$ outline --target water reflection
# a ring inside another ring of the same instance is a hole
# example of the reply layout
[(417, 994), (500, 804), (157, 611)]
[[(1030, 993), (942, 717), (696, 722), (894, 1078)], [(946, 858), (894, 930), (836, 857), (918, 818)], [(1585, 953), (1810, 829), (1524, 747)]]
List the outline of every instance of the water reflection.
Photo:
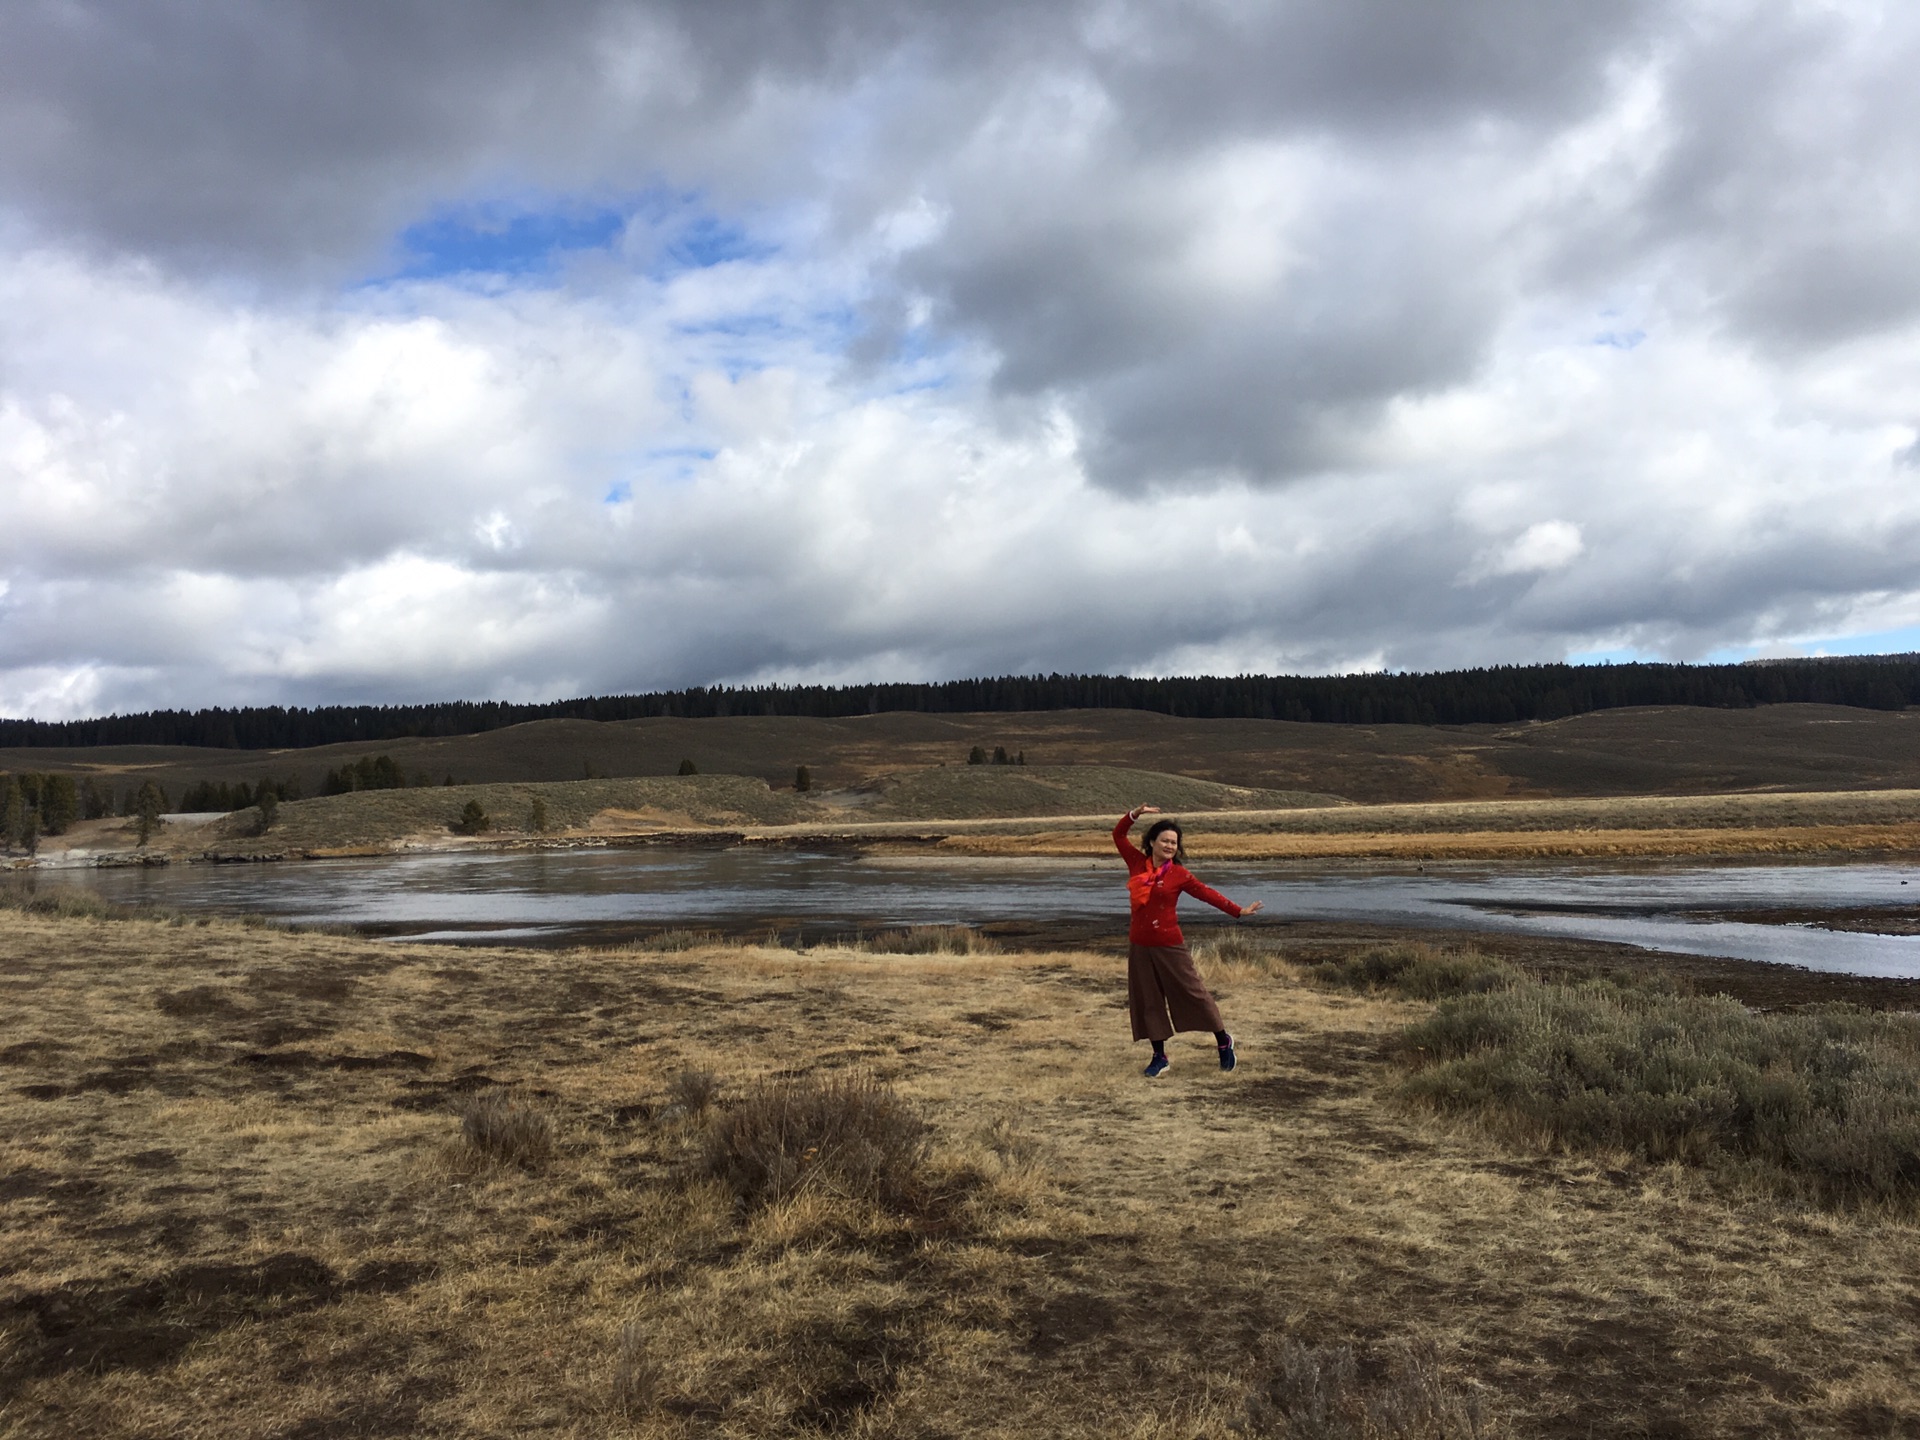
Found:
[[(880, 925), (1042, 918), (1125, 918), (1118, 862), (892, 862), (842, 855), (732, 848), (713, 851), (629, 850), (422, 856), (376, 860), (51, 872), (45, 882), (84, 885), (116, 901), (259, 913), (292, 920), (396, 926), (422, 933), (532, 939), (614, 923), (700, 926), (771, 916)], [(1892, 978), (1920, 978), (1920, 936), (1829, 931), (1811, 926), (1741, 923), (1741, 910), (1801, 908), (1853, 913), (1920, 905), (1920, 868), (1897, 865), (1522, 867), (1457, 864), (1426, 867), (1304, 867), (1298, 864), (1225, 862), (1204, 865), (1205, 878), (1238, 899), (1262, 898), (1274, 916), (1434, 928), (1514, 931), (1629, 943), (1653, 949), (1798, 965), (1817, 970)]]

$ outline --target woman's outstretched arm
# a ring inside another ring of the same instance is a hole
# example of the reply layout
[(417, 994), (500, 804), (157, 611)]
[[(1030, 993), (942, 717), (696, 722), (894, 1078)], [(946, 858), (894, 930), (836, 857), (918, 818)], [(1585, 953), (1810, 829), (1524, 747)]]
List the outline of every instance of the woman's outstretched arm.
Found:
[(1117, 850), (1128, 862), (1130, 870), (1135, 868), (1134, 863), (1136, 859), (1144, 863), (1146, 858), (1144, 853), (1129, 840), (1129, 833), (1133, 825), (1142, 814), (1157, 813), (1157, 807), (1142, 804), (1126, 812), (1118, 821), (1113, 832), (1113, 839)]
[(1207, 886), (1189, 873), (1186, 877), (1181, 887), (1184, 892), (1237, 918), (1255, 913), (1263, 908), (1263, 902), (1255, 901), (1243, 908), (1220, 893)]

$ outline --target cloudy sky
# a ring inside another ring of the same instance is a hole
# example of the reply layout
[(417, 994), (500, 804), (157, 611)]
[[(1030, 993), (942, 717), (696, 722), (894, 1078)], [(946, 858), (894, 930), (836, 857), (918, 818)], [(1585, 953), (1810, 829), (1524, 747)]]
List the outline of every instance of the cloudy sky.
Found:
[(54, 718), (163, 705), (552, 697), (708, 683), (940, 678), (1005, 672), (1306, 672), (1609, 657), (1696, 659), (1920, 647), (1920, 6), (1845, 0), (1306, 0), (907, 5), (896, 0), (120, 0), (13, 0), (0, 10), (0, 713)]

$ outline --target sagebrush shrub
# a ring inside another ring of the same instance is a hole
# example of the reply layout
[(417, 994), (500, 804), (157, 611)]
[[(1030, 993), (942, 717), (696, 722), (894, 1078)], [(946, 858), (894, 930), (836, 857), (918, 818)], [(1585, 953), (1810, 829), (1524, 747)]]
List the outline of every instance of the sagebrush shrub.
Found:
[(997, 953), (999, 948), (992, 939), (965, 925), (915, 925), (904, 929), (880, 932), (866, 939), (866, 948), (874, 953), (893, 954), (941, 954), (968, 955)]
[(1270, 970), (1281, 957), (1277, 947), (1263, 941), (1256, 936), (1233, 930), (1201, 940), (1192, 947), (1196, 959), (1203, 963), (1241, 965)]
[(930, 1127), (918, 1108), (869, 1075), (855, 1074), (768, 1081), (755, 1086), (737, 1103), (713, 1116), (698, 1163), (704, 1172), (725, 1184), (745, 1206), (771, 1204), (809, 1188), (898, 1208), (909, 1208), (922, 1198), (922, 1173), (928, 1154)]
[(706, 1114), (713, 1106), (720, 1092), (721, 1082), (713, 1072), (704, 1070), (679, 1072), (669, 1083), (668, 1090), (670, 1103), (679, 1107), (689, 1116), (698, 1117)]
[(461, 1111), (462, 1137), (471, 1151), (489, 1160), (536, 1171), (545, 1165), (554, 1149), (554, 1128), (547, 1114), (516, 1102), (501, 1093), (488, 1093), (469, 1101)]
[(68, 918), (120, 918), (136, 912), (116, 906), (91, 891), (69, 886), (50, 886), (44, 891), (36, 888), (30, 879), (23, 881), (10, 877), (6, 884), (0, 887), (0, 906), (30, 913)]
[(719, 943), (720, 937), (715, 933), (674, 928), (634, 942), (627, 948), (645, 952), (675, 953)]
[(1717, 1165), (1746, 1171), (1779, 1187), (1835, 1202), (1879, 1199), (1909, 1205), (1920, 1199), (1920, 1017), (1831, 1006), (1787, 1014), (1759, 1014), (1727, 996), (1693, 997), (1591, 981), (1575, 985), (1534, 984), (1444, 1001), (1430, 1019), (1408, 1030), (1403, 1040), (1417, 1069), (1404, 1084), (1408, 1096), (1443, 1110), (1480, 1112), (1512, 1132), (1566, 1147), (1622, 1150), (1653, 1160)]
[(1509, 990), (1522, 979), (1522, 973), (1504, 962), (1475, 951), (1448, 950), (1418, 941), (1372, 948), (1308, 966), (1310, 978), (1326, 986), (1365, 992), (1390, 992), (1414, 999), (1433, 1000), (1456, 995)]

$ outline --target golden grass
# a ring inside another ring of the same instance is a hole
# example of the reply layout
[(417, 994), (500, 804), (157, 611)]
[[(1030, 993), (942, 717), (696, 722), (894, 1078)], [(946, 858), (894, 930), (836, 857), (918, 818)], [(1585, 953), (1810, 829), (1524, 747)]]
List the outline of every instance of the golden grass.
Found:
[[(1393, 1103), (1389, 1044), (1427, 1006), (1307, 988), (1228, 947), (1208, 965), (1243, 1052), (1236, 1074), (1216, 1071), (1209, 1037), (1180, 1037), (1169, 1077), (1147, 1083), (1125, 1038), (1119, 961), (1089, 954), (915, 956), (714, 946), (665, 953), (460, 951), (210, 924), (170, 925), (5, 912), (0, 955), (0, 1436), (798, 1435), (1232, 1436), (1253, 1392), (1273, 1394), (1275, 1346), (1355, 1347), (1364, 1375), (1429, 1347), (1446, 1379), (1519, 1436), (1903, 1434), (1920, 1425), (1910, 1326), (1920, 1295), (1920, 1237), (1910, 1222), (1744, 1198), (1681, 1168), (1536, 1153)], [(697, 1166), (711, 1123), (767, 1081), (818, 1075), (873, 1076), (932, 1122), (922, 1203), (892, 1207), (805, 1186), (774, 1205), (745, 1206)], [(461, 1107), (499, 1091), (551, 1118), (553, 1151), (538, 1171), (477, 1154), (461, 1139)]]
[[(1209, 859), (1507, 859), (1598, 858), (1908, 853), (1920, 851), (1920, 824), (1733, 827), (1710, 829), (1609, 829), (1565, 831), (1303, 834), (1256, 835), (1202, 832), (1196, 819), (1194, 850)], [(1111, 844), (1088, 836), (955, 835), (941, 839), (940, 849), (949, 853), (998, 856), (1097, 856), (1111, 853)]]
[[(1920, 790), (1752, 793), (1378, 805), (1323, 803), (1328, 797), (1228, 787), (1174, 775), (1098, 767), (1017, 767), (953, 766), (913, 777), (870, 806), (852, 806), (769, 788), (757, 779), (721, 775), (375, 791), (283, 804), (273, 829), (255, 836), (253, 810), (208, 824), (168, 826), (147, 849), (154, 859), (356, 857), (425, 849), (550, 848), (630, 843), (841, 845), (876, 851), (939, 849), (965, 855), (1089, 856), (1110, 854), (1112, 818), (1132, 803), (1156, 802), (1187, 824), (1190, 852), (1218, 859), (1523, 859), (1910, 853), (1920, 850)], [(131, 857), (135, 841), (127, 821), (86, 822), (42, 847), (49, 858), (68, 850)], [(469, 799), (482, 805), (494, 824), (481, 836), (454, 835), (449, 826)], [(549, 830), (535, 834), (527, 821), (536, 796), (545, 804)]]

